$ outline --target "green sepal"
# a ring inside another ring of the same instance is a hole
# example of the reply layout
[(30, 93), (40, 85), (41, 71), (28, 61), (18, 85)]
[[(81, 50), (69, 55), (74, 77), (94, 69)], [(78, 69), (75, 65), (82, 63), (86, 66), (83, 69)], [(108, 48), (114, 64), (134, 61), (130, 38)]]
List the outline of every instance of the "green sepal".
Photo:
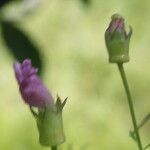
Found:
[(67, 101), (68, 97), (66, 98), (64, 98), (66, 99), (62, 102), (61, 98), (57, 95), (56, 105), (57, 111), (62, 111), (62, 110), (64, 107)]

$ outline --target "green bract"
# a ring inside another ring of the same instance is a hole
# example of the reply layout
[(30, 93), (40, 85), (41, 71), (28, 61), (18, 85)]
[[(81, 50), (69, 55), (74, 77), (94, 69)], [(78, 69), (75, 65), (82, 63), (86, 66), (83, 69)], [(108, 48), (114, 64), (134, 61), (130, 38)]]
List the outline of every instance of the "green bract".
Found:
[(132, 34), (132, 29), (133, 28), (129, 27), (129, 33), (127, 34), (125, 30), (124, 20), (120, 15), (116, 14), (114, 14), (110, 23), (110, 24), (105, 33), (105, 37), (106, 45), (108, 50), (109, 56), (109, 62), (114, 63), (119, 63), (128, 62), (129, 60), (129, 46), (130, 38)]

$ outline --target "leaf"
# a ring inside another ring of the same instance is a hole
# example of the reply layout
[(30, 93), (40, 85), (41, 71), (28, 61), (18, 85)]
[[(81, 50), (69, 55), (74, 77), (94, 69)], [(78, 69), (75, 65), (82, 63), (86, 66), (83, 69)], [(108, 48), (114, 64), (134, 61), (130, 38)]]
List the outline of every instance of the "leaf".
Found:
[(27, 58), (30, 58), (32, 61), (33, 66), (38, 67), (40, 72), (42, 69), (42, 62), (41, 55), (38, 49), (30, 40), (25, 34), (24, 32), (19, 29), (16, 25), (10, 22), (2, 21), (2, 36), (7, 46), (10, 53), (12, 53), (15, 58), (20, 62)]
[(0, 8), (4, 6), (9, 2), (12, 0), (0, 0)]

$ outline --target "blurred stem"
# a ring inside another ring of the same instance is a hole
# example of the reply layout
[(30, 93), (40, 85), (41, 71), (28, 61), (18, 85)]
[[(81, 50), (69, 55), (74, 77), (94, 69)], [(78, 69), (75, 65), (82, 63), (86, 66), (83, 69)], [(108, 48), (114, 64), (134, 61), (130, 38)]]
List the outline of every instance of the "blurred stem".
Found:
[(150, 113), (145, 116), (145, 117), (141, 122), (138, 127), (138, 129), (139, 129), (144, 126), (146, 122), (150, 119)]
[[(144, 126), (150, 118), (150, 112), (149, 115), (148, 113), (140, 123), (138, 126), (138, 130)], [(135, 133), (134, 129), (133, 131), (130, 131), (130, 134), (133, 139), (136, 140)]]
[(123, 65), (122, 63), (118, 63), (118, 66), (120, 73), (123, 83), (127, 97), (128, 102), (131, 116), (133, 125), (134, 127), (134, 129), (136, 137), (139, 150), (143, 150), (141, 141), (138, 129), (136, 118), (134, 109), (133, 104), (132, 98), (131, 95), (128, 84), (124, 69)]
[(51, 150), (57, 150), (57, 146), (53, 146), (52, 145)]
[(150, 144), (149, 144), (143, 149), (145, 150), (150, 147)]

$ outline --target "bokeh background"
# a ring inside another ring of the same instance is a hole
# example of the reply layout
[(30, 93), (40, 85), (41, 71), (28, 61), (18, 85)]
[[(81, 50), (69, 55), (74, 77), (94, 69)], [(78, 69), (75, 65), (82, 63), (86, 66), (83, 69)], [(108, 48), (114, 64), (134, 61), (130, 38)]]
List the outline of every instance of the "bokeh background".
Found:
[[(60, 150), (110, 150), (114, 149), (118, 150), (137, 149), (136, 144), (129, 136), (129, 130), (132, 130), (132, 125), (126, 98), (119, 73), (116, 66), (108, 63), (108, 57), (104, 40), (104, 33), (110, 21), (111, 14), (120, 13), (125, 17), (127, 25), (132, 25), (133, 29), (133, 35), (131, 39), (130, 50), (130, 55), (131, 61), (125, 65), (126, 71), (134, 101), (138, 122), (143, 119), (145, 115), (149, 113), (150, 107), (150, 26), (150, 1), (146, 0), (126, 0), (122, 1), (118, 0), (42, 0), (16, 0), (8, 2), (6, 0), (1, 2), (0, 13), (0, 28), (1, 32), (0, 37), (0, 150), (42, 150), (51, 149), (40, 146), (38, 142), (38, 132), (36, 127), (36, 123), (29, 110), (28, 106), (24, 104), (19, 93), (12, 66), (15, 60), (22, 60), (26, 57), (31, 58), (34, 65), (39, 67), (41, 77), (54, 96), (57, 94), (64, 99), (68, 96), (68, 101), (64, 111), (64, 125), (66, 137), (66, 142), (60, 146)], [(148, 121), (140, 131), (143, 143), (143, 145), (147, 145), (150, 141), (150, 124)]]

